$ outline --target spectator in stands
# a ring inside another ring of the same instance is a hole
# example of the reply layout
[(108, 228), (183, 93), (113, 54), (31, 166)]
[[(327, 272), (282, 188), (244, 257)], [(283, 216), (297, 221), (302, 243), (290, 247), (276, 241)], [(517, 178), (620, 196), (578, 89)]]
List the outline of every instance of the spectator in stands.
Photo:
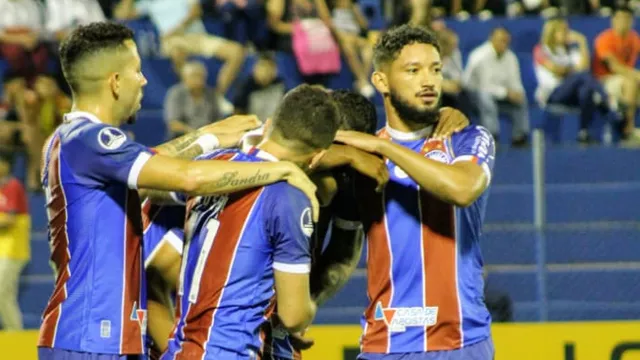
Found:
[(324, 4), (331, 12), (332, 25), (348, 66), (356, 79), (354, 86), (362, 95), (369, 98), (375, 95), (375, 90), (370, 83), (369, 78), (372, 67), (373, 51), (373, 47), (365, 35), (368, 28), (368, 22), (360, 10), (360, 7), (352, 0), (321, 0)]
[(625, 106), (625, 121), (622, 125), (622, 136), (625, 141), (634, 143), (640, 141), (640, 132), (635, 127), (635, 117), (640, 98), (640, 72), (635, 67), (640, 51), (640, 37), (633, 27), (634, 20), (632, 11), (626, 7), (620, 7), (611, 18), (611, 28), (604, 31), (595, 39), (595, 45), (593, 71), (595, 76), (602, 82), (609, 95)]
[(38, 110), (36, 116), (42, 138), (45, 139), (52, 134), (57, 127), (62, 122), (64, 114), (71, 110), (71, 99), (59, 87), (53, 76), (39, 76), (34, 86), (34, 92), (37, 97), (37, 102)]
[(534, 66), (538, 84), (535, 96), (541, 107), (555, 104), (574, 107), (579, 107), (581, 123), (578, 140), (583, 143), (589, 143), (591, 140), (587, 131), (595, 112), (599, 110), (605, 115), (614, 114), (617, 107), (615, 100), (609, 102), (609, 98), (603, 87), (589, 71), (590, 65), (590, 56), (587, 41), (584, 35), (570, 29), (566, 20), (561, 18), (555, 18), (547, 21), (543, 27), (541, 40), (534, 50)]
[(3, 151), (0, 155), (0, 293), (0, 319), (5, 330), (19, 330), (23, 329), (22, 315), (18, 303), (18, 291), (20, 274), (30, 258), (29, 236), (30, 232), (30, 218), (26, 193), (19, 180), (11, 176), (11, 170), (9, 158)]
[(17, 108), (17, 100), (22, 97), (26, 87), (26, 82), (23, 78), (9, 72), (4, 74), (3, 83), (3, 97), (0, 106), (1, 115), (0, 116), (0, 151), (9, 151), (14, 152), (23, 146), (22, 133), (22, 125), (19, 119)]
[(322, 0), (269, 0), (266, 5), (267, 17), (267, 23), (274, 36), (273, 45), (273, 50), (276, 50), (276, 61), (279, 73), (285, 86), (286, 90), (290, 90), (302, 83), (317, 84), (325, 84), (328, 78), (324, 75), (304, 75), (300, 73), (294, 56), (292, 42), (293, 24), (295, 20), (304, 19), (317, 19), (321, 17), (325, 24), (330, 25), (331, 20), (330, 15)]
[(282, 83), (278, 77), (277, 66), (273, 56), (267, 53), (261, 53), (258, 58), (249, 76), (243, 80), (235, 92), (233, 103), (235, 110), (237, 114), (256, 114), (260, 120), (264, 121), (272, 115), (284, 94), (284, 88)]
[(515, 54), (509, 49), (510, 41), (510, 33), (504, 27), (498, 27), (493, 30), (488, 41), (471, 52), (463, 78), (464, 85), (473, 90), (473, 95), (477, 105), (481, 124), (489, 130), (497, 140), (499, 133), (499, 113), (506, 113), (513, 123), (512, 146), (525, 146), (528, 142), (529, 121), (527, 100), (521, 77), (519, 63)]
[(190, 55), (197, 55), (221, 59), (224, 63), (218, 74), (216, 88), (219, 95), (218, 100), (218, 106), (223, 113), (229, 113), (233, 111), (231, 103), (224, 96), (240, 71), (245, 56), (243, 47), (236, 42), (208, 34), (201, 19), (202, 9), (198, 0), (121, 0), (114, 10), (114, 15), (119, 19), (131, 19), (148, 14), (161, 36), (161, 52), (172, 60), (176, 73), (181, 74), (183, 66)]
[(442, 106), (452, 107), (462, 111), (467, 117), (471, 116), (473, 105), (472, 107), (469, 95), (469, 90), (463, 88), (462, 77), (463, 79), (463, 69), (461, 52), (458, 47), (458, 36), (452, 29), (444, 28), (437, 32), (441, 50), (441, 56), (443, 64), (442, 69), (443, 78), (442, 87)]
[(15, 0), (13, 1), (0, 1), (0, 57), (8, 62), (10, 71), (26, 79), (30, 85), (38, 74), (45, 72), (48, 66), (49, 52), (43, 40), (42, 7), (37, 0)]
[(198, 61), (189, 61), (182, 67), (181, 76), (181, 82), (171, 87), (168, 91), (165, 99), (164, 110), (164, 116), (171, 136), (174, 137), (180, 136), (193, 131), (203, 126), (219, 120), (219, 111), (217, 107), (216, 97), (216, 93), (214, 89), (207, 86), (206, 82), (207, 76), (207, 71), (205, 65)]

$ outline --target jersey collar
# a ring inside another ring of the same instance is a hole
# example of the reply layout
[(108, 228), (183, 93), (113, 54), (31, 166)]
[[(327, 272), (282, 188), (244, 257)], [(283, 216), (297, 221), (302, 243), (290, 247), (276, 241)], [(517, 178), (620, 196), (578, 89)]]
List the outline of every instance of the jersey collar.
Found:
[(433, 129), (433, 125), (411, 132), (404, 132), (391, 128), (387, 123), (386, 130), (388, 134), (392, 139), (400, 141), (411, 141), (420, 139), (424, 139), (430, 134)]
[(94, 123), (103, 123), (93, 114), (88, 112), (80, 111), (75, 111), (67, 113), (64, 116), (64, 120), (65, 122), (69, 122), (74, 121), (80, 119), (86, 119)]

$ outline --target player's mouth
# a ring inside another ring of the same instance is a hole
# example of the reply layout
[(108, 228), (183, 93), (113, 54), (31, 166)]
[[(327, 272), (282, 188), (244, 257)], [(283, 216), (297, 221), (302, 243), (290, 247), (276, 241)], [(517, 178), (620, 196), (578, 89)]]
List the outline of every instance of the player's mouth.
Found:
[(418, 96), (422, 101), (424, 104), (429, 105), (433, 104), (433, 103), (437, 102), (438, 98), (438, 94), (437, 92), (429, 91), (425, 91), (427, 92), (422, 92), (418, 94)]

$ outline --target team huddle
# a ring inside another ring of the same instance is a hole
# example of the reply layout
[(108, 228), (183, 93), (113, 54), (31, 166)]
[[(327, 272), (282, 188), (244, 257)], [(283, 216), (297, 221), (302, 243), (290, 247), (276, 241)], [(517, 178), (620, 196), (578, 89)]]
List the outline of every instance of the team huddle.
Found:
[(131, 30), (115, 23), (94, 23), (77, 28), (60, 46), (63, 71), (73, 93), (74, 108), (45, 144), (41, 178), (46, 192), (52, 262), (57, 282), (43, 317), (38, 345), (39, 358), (52, 360), (173, 359), (301, 359), (301, 352), (315, 344), (304, 336), (318, 309), (346, 283), (357, 264), (366, 240), (368, 303), (362, 317), (361, 359), (492, 360), (494, 355), (489, 314), (484, 304), (480, 237), (495, 155), (493, 139), (485, 129), (471, 124), (458, 110), (439, 107), (442, 79), (440, 53), (434, 34), (422, 28), (401, 26), (383, 33), (375, 48), (372, 82), (383, 97), (387, 123), (376, 135), (376, 107), (359, 93), (345, 90), (331, 91), (318, 86), (301, 85), (287, 92), (271, 118), (262, 124), (253, 116), (233, 116), (150, 149), (129, 139), (119, 126), (135, 119), (146, 83)]

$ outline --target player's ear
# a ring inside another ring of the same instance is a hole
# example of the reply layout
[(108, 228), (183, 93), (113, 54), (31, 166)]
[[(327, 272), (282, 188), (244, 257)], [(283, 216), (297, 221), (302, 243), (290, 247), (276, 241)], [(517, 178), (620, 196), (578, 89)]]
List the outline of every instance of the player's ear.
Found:
[(324, 149), (315, 154), (312, 158), (309, 164), (309, 169), (312, 170), (316, 167), (317, 167), (320, 162), (321, 159), (323, 158), (327, 151), (328, 150)]
[(115, 72), (110, 75), (108, 80), (111, 92), (116, 99), (118, 99), (120, 94), (120, 77), (119, 73)]
[(388, 94), (389, 92), (388, 80), (386, 74), (380, 71), (374, 71), (372, 75), (371, 74), (371, 79), (372, 83), (379, 93), (383, 94), (384, 95)]

